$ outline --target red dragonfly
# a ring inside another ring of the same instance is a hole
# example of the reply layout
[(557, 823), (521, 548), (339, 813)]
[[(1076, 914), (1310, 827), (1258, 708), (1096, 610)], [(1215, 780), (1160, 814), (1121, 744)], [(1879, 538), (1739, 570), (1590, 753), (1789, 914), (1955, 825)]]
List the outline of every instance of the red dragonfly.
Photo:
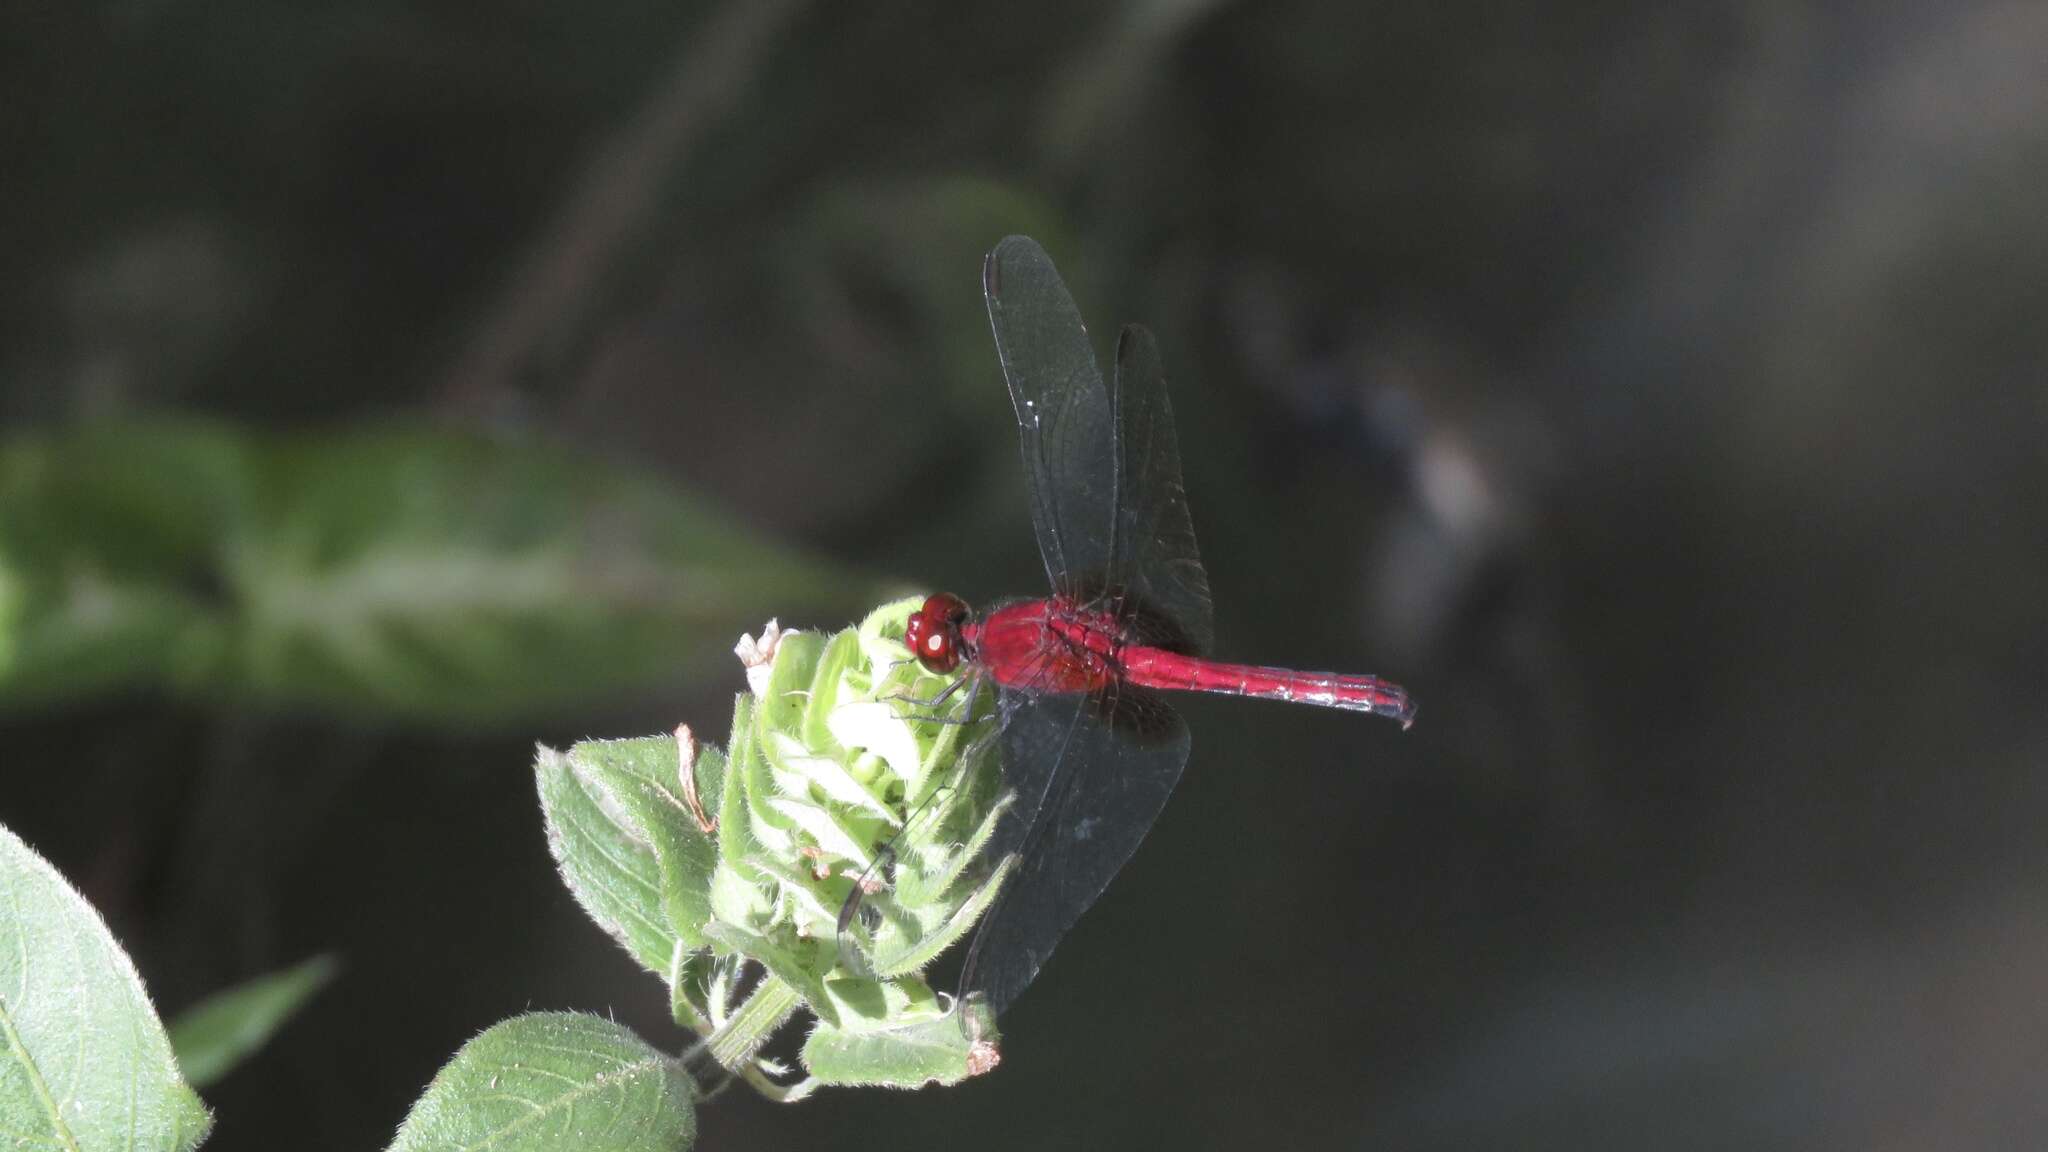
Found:
[(986, 305), (1018, 422), (1036, 537), (1052, 590), (1048, 598), (1005, 603), (979, 615), (951, 593), (933, 594), (907, 622), (906, 643), (927, 670), (995, 687), (1004, 784), (1010, 801), (985, 858), (1022, 856), (970, 947), (962, 977), (962, 997), (980, 997), (999, 1016), (1029, 984), (1062, 936), (1103, 891), (1152, 826), (1181, 775), (1190, 745), (1186, 725), (1154, 690), (1222, 693), (1361, 711), (1411, 724), (1415, 707), (1402, 688), (1375, 678), (1215, 662), (1202, 657), (1211, 643), (1211, 600), (1184, 497), (1177, 443), (1156, 343), (1135, 324), (1119, 334), (1114, 384), (1106, 388), (1076, 305), (1042, 247), (1013, 235), (987, 254), (982, 274)]

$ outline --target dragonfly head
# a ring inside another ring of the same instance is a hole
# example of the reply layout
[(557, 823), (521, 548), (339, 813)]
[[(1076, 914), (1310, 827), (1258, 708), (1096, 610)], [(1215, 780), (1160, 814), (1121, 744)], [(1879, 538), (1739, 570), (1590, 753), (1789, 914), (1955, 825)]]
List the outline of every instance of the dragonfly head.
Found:
[(949, 673), (958, 667), (963, 655), (960, 631), (970, 614), (965, 602), (950, 593), (938, 593), (929, 597), (919, 609), (909, 617), (905, 629), (905, 642), (926, 670), (936, 674)]

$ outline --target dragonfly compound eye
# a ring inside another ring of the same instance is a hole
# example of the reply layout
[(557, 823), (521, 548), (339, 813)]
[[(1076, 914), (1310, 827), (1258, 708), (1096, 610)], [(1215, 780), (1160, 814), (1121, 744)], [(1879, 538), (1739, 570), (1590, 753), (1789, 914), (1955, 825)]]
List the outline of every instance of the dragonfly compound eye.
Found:
[(941, 621), (954, 626), (964, 623), (969, 615), (968, 605), (956, 595), (941, 592), (928, 597), (921, 610), (923, 614), (935, 622)]
[(906, 623), (905, 642), (926, 670), (936, 673), (952, 672), (958, 665), (961, 659), (957, 644), (957, 619), (965, 617), (965, 605), (955, 597), (940, 593), (928, 599), (924, 606), (910, 616)]

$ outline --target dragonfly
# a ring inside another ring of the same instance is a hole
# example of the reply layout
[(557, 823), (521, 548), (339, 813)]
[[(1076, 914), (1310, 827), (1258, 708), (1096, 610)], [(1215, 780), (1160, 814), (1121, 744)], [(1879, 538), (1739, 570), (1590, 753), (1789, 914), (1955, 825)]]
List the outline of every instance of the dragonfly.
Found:
[(1412, 724), (1416, 707), (1403, 688), (1371, 676), (1310, 672), (1209, 660), (1213, 606), (1184, 494), (1178, 446), (1157, 343), (1147, 329), (1126, 325), (1117, 340), (1114, 378), (1106, 386), (1077, 307), (1046, 251), (1029, 238), (1012, 235), (987, 254), (982, 272), (986, 306), (1019, 428), (1031, 516), (1050, 594), (975, 611), (953, 593), (932, 594), (908, 619), (904, 642), (926, 671), (957, 676), (945, 693), (966, 685), (969, 704), (984, 686), (992, 686), (1006, 808), (985, 851), (987, 859), (1018, 858), (969, 948), (960, 979), (960, 1001), (978, 998), (999, 1017), (1031, 983), (1064, 935), (1103, 892), (1156, 821), (1182, 774), (1190, 749), (1189, 731), (1162, 692), (1220, 693), (1364, 712)]

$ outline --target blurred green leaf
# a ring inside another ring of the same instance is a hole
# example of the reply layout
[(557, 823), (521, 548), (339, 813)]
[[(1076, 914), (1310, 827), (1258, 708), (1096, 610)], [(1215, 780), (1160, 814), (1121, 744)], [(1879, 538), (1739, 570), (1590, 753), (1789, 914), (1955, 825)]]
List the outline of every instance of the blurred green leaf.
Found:
[(256, 467), (248, 444), (216, 429), (168, 425), (97, 428), (55, 437), (19, 437), (0, 442), (0, 658), (0, 700), (17, 701), (59, 697), (141, 683), (181, 685), (218, 670), (229, 651), (230, 625), (218, 557), (242, 524), (256, 484)]
[(183, 1073), (196, 1088), (213, 1084), (251, 1054), (257, 1051), (313, 996), (333, 980), (338, 967), (331, 955), (313, 958), (291, 968), (261, 976), (210, 997), (175, 1017), (169, 1025), (169, 1038)]
[(74, 1152), (121, 1149), (180, 1150), (196, 1147), (210, 1129), (211, 1117), (195, 1092), (182, 1079), (170, 1045), (136, 970), (95, 910), (44, 860), (6, 828), (0, 826), (0, 1128), (10, 1146), (58, 1148)]
[(847, 610), (869, 591), (858, 582), (769, 544), (635, 468), (541, 443), (498, 441), (414, 428), (271, 441), (216, 427), (166, 423), (94, 427), (0, 442), (0, 698), (17, 704), (141, 684), (304, 707), (484, 721), (564, 706), (622, 689), (670, 682), (702, 652), (725, 649), (739, 624), (764, 610)]
[(488, 1148), (496, 1152), (679, 1152), (694, 1145), (694, 1088), (683, 1066), (617, 1024), (583, 1014), (547, 1013), (517, 1017), (494, 1026), (463, 1047), (416, 1102), (390, 1148), (394, 1152), (433, 1152)]

